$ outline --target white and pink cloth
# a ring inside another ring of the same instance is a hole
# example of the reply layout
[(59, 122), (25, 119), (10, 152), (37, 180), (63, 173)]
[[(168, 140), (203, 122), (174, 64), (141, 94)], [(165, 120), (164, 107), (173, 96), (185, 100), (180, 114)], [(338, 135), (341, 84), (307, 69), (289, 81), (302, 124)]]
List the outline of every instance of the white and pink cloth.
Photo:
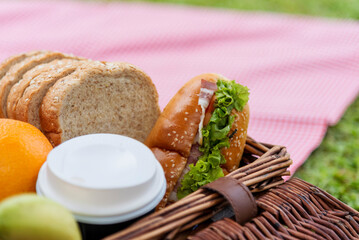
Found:
[(359, 91), (359, 23), (347, 20), (339, 20), (283, 15), (167, 5), (136, 3), (111, 3), (11, 1), (0, 1), (0, 60), (21, 52), (41, 49), (56, 50), (98, 60), (124, 61), (137, 65), (152, 77), (159, 93), (160, 106), (163, 108), (170, 99), (184, 83), (194, 76), (208, 72), (216, 72), (247, 86), (251, 89), (250, 102), (251, 113), (249, 135), (259, 141), (286, 145), (294, 161), (291, 171), (295, 171), (321, 142), (329, 125), (337, 123), (349, 104), (355, 99)]

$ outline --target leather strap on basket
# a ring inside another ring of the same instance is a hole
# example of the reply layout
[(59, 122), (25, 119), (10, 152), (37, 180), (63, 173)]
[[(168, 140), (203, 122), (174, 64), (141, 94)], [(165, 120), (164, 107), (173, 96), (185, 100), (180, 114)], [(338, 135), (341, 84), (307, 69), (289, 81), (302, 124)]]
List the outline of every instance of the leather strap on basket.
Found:
[(234, 212), (236, 221), (240, 224), (243, 224), (247, 222), (257, 215), (257, 207), (256, 202), (253, 196), (248, 187), (239, 181), (234, 179), (230, 177), (222, 177), (202, 187), (202, 188), (210, 190), (218, 193), (224, 197), (228, 201), (232, 208)]

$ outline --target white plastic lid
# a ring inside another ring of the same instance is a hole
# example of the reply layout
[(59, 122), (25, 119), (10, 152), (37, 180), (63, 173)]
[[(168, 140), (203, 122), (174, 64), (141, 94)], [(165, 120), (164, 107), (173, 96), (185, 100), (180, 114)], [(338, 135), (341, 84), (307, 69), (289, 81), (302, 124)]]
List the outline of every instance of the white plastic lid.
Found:
[(137, 140), (125, 136), (110, 134), (92, 134), (71, 139), (54, 148), (49, 154), (39, 173), (36, 187), (37, 193), (60, 203), (72, 211), (76, 219), (81, 222), (96, 224), (109, 224), (127, 221), (140, 216), (154, 209), (163, 197), (166, 189), (166, 183), (163, 170), (150, 149)]

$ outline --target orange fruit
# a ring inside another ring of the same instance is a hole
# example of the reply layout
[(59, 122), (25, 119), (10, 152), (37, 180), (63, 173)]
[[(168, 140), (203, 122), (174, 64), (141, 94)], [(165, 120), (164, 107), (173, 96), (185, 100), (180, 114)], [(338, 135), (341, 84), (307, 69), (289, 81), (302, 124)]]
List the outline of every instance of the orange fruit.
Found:
[(0, 193), (0, 201), (6, 197), (16, 194), (26, 192), (35, 192), (36, 181), (40, 168), (45, 161), (48, 154), (52, 149), (52, 146), (46, 137), (35, 127), (27, 123), (10, 119), (0, 119), (0, 184), (1, 188)]

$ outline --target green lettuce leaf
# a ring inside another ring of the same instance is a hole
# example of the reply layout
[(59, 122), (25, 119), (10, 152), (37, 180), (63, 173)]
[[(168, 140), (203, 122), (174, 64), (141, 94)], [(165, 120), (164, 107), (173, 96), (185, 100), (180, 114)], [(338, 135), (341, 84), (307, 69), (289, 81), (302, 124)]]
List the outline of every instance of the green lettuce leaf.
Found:
[(225, 163), (225, 159), (220, 150), (224, 147), (229, 147), (229, 138), (228, 136), (234, 120), (234, 116), (229, 116), (234, 107), (237, 111), (242, 111), (249, 99), (249, 93), (248, 88), (239, 84), (235, 83), (235, 81), (218, 80), (217, 85), (215, 109), (208, 124), (202, 129), (203, 139), (203, 143), (200, 149), (203, 155), (197, 161), (196, 165), (190, 164), (190, 170), (184, 177), (181, 183), (181, 187), (178, 191), (177, 196), (180, 199), (195, 191), (202, 186), (224, 176), (222, 169), (220, 165)]

